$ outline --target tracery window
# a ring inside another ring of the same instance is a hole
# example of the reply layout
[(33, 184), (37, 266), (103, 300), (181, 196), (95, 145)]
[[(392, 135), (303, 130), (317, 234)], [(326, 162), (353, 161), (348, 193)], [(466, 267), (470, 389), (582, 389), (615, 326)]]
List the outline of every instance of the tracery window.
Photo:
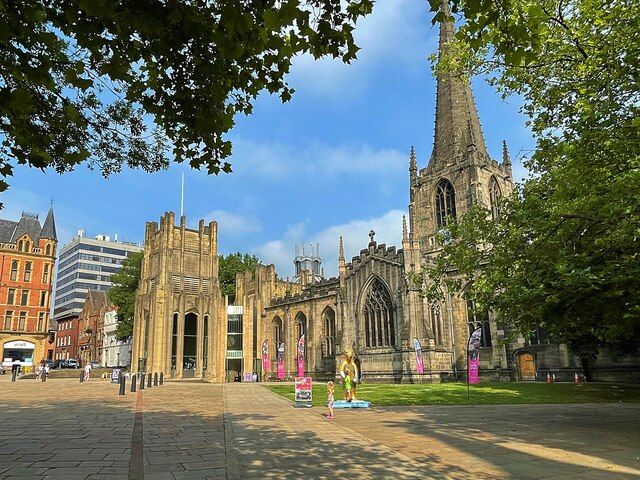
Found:
[(273, 326), (273, 338), (275, 343), (275, 347), (274, 352), (277, 352), (278, 347), (283, 340), (282, 331), (282, 321), (279, 316), (276, 316), (272, 322)]
[(431, 305), (431, 318), (432, 328), (434, 339), (436, 345), (442, 345), (443, 341), (443, 337), (442, 318), (440, 305), (436, 304)]
[(324, 337), (325, 341), (324, 356), (330, 356), (335, 355), (335, 313), (333, 309), (327, 306), (323, 312), (324, 326)]
[(490, 204), (492, 215), (492, 220), (497, 220), (500, 216), (500, 199), (502, 195), (500, 188), (496, 179), (492, 176), (489, 183), (489, 188)]
[(435, 201), (436, 209), (436, 218), (438, 229), (446, 227), (449, 217), (456, 218), (456, 206), (455, 191), (453, 186), (447, 179), (443, 179), (436, 185), (436, 197)]
[(371, 284), (364, 303), (363, 309), (365, 325), (366, 347), (376, 347), (395, 346), (395, 330), (393, 310), (393, 306), (389, 292), (379, 279), (374, 279)]
[(472, 300), (467, 300), (467, 315), (469, 331), (469, 335), (478, 328), (481, 328), (481, 347), (486, 348), (492, 347), (492, 343), (489, 318), (488, 311), (482, 311), (476, 308), (475, 302)]

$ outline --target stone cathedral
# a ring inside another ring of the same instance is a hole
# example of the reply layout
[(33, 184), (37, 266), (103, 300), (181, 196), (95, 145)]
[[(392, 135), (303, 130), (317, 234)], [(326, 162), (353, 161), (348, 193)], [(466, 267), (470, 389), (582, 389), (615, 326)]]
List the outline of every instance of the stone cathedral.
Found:
[[(296, 257), (296, 277), (293, 282), (279, 278), (273, 265), (261, 265), (236, 277), (236, 305), (229, 305), (219, 289), (217, 255), (217, 223), (200, 224), (198, 230), (188, 229), (184, 216), (176, 227), (173, 213), (166, 213), (159, 223), (147, 223), (142, 275), (136, 299), (132, 371), (163, 372), (177, 378), (197, 377), (215, 381), (227, 381), (236, 375), (257, 372), (261, 379), (276, 378), (276, 348), (284, 346), (284, 363), (287, 379), (297, 374), (298, 339), (305, 334), (304, 361), (305, 373), (319, 379), (333, 378), (345, 348), (354, 348), (361, 361), (364, 381), (424, 382), (466, 378), (466, 343), (470, 332), (481, 327), (480, 376), (485, 379), (541, 380), (551, 373), (562, 379), (571, 378), (580, 365), (564, 346), (548, 344), (543, 331), (525, 339), (489, 314), (478, 312), (462, 291), (449, 293), (441, 303), (430, 303), (421, 294), (421, 286), (410, 279), (439, 251), (435, 233), (446, 227), (447, 219), (464, 213), (474, 205), (482, 205), (497, 216), (499, 197), (511, 194), (514, 188), (508, 151), (505, 143), (500, 163), (489, 156), (469, 82), (451, 74), (439, 73), (437, 82), (434, 146), (426, 167), (420, 168), (415, 150), (411, 148), (408, 162), (410, 195), (409, 216), (403, 222), (401, 248), (376, 243), (374, 231), (358, 255), (347, 261), (339, 238), (338, 278), (324, 279), (316, 269), (298, 268), (319, 259)], [(592, 369), (596, 379), (608, 379), (615, 369), (617, 379), (631, 379), (638, 371), (632, 363), (613, 366), (604, 357)], [(439, 50), (444, 51), (455, 30), (451, 23), (440, 23)], [(425, 373), (417, 375), (413, 343), (415, 337), (421, 344)], [(271, 371), (261, 371), (262, 344), (267, 343)]]

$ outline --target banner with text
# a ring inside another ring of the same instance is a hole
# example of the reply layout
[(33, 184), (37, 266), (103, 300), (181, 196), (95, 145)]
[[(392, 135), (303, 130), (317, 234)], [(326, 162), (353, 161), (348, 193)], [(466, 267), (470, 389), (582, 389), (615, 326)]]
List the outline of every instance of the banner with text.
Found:
[(481, 328), (477, 328), (470, 335), (468, 343), (468, 384), (477, 384), (479, 376), (479, 361), (482, 331)]
[(270, 362), (268, 345), (268, 341), (269, 340), (265, 339), (262, 344), (262, 358), (263, 378), (265, 378), (269, 374), (270, 368)]
[(285, 356), (285, 346), (284, 342), (280, 342), (277, 349), (277, 376), (278, 380), (283, 380), (285, 377), (284, 354)]
[(296, 403), (301, 403), (312, 404), (312, 381), (311, 377), (295, 377), (295, 397), (294, 399)]
[(297, 353), (297, 357), (298, 377), (304, 377), (305, 351), (305, 334), (302, 334), (299, 339), (298, 344)]

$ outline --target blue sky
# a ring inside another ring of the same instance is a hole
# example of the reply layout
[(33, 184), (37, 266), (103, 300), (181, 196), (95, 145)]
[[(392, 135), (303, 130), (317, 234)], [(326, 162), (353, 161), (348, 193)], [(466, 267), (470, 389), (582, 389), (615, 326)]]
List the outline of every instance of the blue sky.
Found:
[[(23, 210), (45, 215), (53, 196), (60, 242), (65, 243), (82, 227), (90, 235), (118, 233), (120, 239), (142, 241), (146, 221), (157, 221), (164, 211), (180, 212), (180, 173), (186, 173), (185, 211), (189, 225), (195, 226), (200, 218), (220, 221), (220, 252), (254, 252), (265, 263), (275, 263), (280, 276), (291, 275), (294, 243), (319, 242), (326, 274), (335, 275), (338, 237), (344, 235), (347, 259), (357, 254), (368, 242), (367, 232), (373, 227), (378, 241), (398, 245), (401, 237), (401, 217), (408, 207), (408, 154), (411, 144), (416, 148), (420, 169), (427, 164), (433, 142), (435, 85), (427, 57), (437, 49), (437, 27), (431, 26), (427, 3), (410, 0), (377, 3), (373, 14), (359, 24), (355, 34), (360, 47), (359, 60), (348, 66), (328, 58), (316, 62), (306, 57), (297, 58), (288, 81), (297, 90), (292, 101), (283, 106), (276, 97), (261, 96), (251, 117), (239, 117), (230, 137), (234, 141), (233, 175), (210, 176), (178, 164), (155, 175), (130, 170), (106, 179), (83, 167), (65, 175), (16, 167), (9, 191), (1, 196), (5, 206), (2, 218), (17, 219)], [(521, 155), (534, 145), (517, 101), (504, 102), (493, 90), (479, 80), (472, 83), (489, 152), (495, 158), (501, 158), (501, 140), (507, 140), (514, 162), (514, 177), (519, 181), (526, 173), (520, 164)]]

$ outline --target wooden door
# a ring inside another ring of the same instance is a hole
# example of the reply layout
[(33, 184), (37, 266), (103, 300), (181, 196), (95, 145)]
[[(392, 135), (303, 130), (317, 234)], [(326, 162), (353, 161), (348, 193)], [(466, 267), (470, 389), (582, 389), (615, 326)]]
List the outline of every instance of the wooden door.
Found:
[(531, 353), (521, 353), (518, 357), (518, 361), (520, 377), (520, 381), (535, 381), (536, 367), (534, 357)]

